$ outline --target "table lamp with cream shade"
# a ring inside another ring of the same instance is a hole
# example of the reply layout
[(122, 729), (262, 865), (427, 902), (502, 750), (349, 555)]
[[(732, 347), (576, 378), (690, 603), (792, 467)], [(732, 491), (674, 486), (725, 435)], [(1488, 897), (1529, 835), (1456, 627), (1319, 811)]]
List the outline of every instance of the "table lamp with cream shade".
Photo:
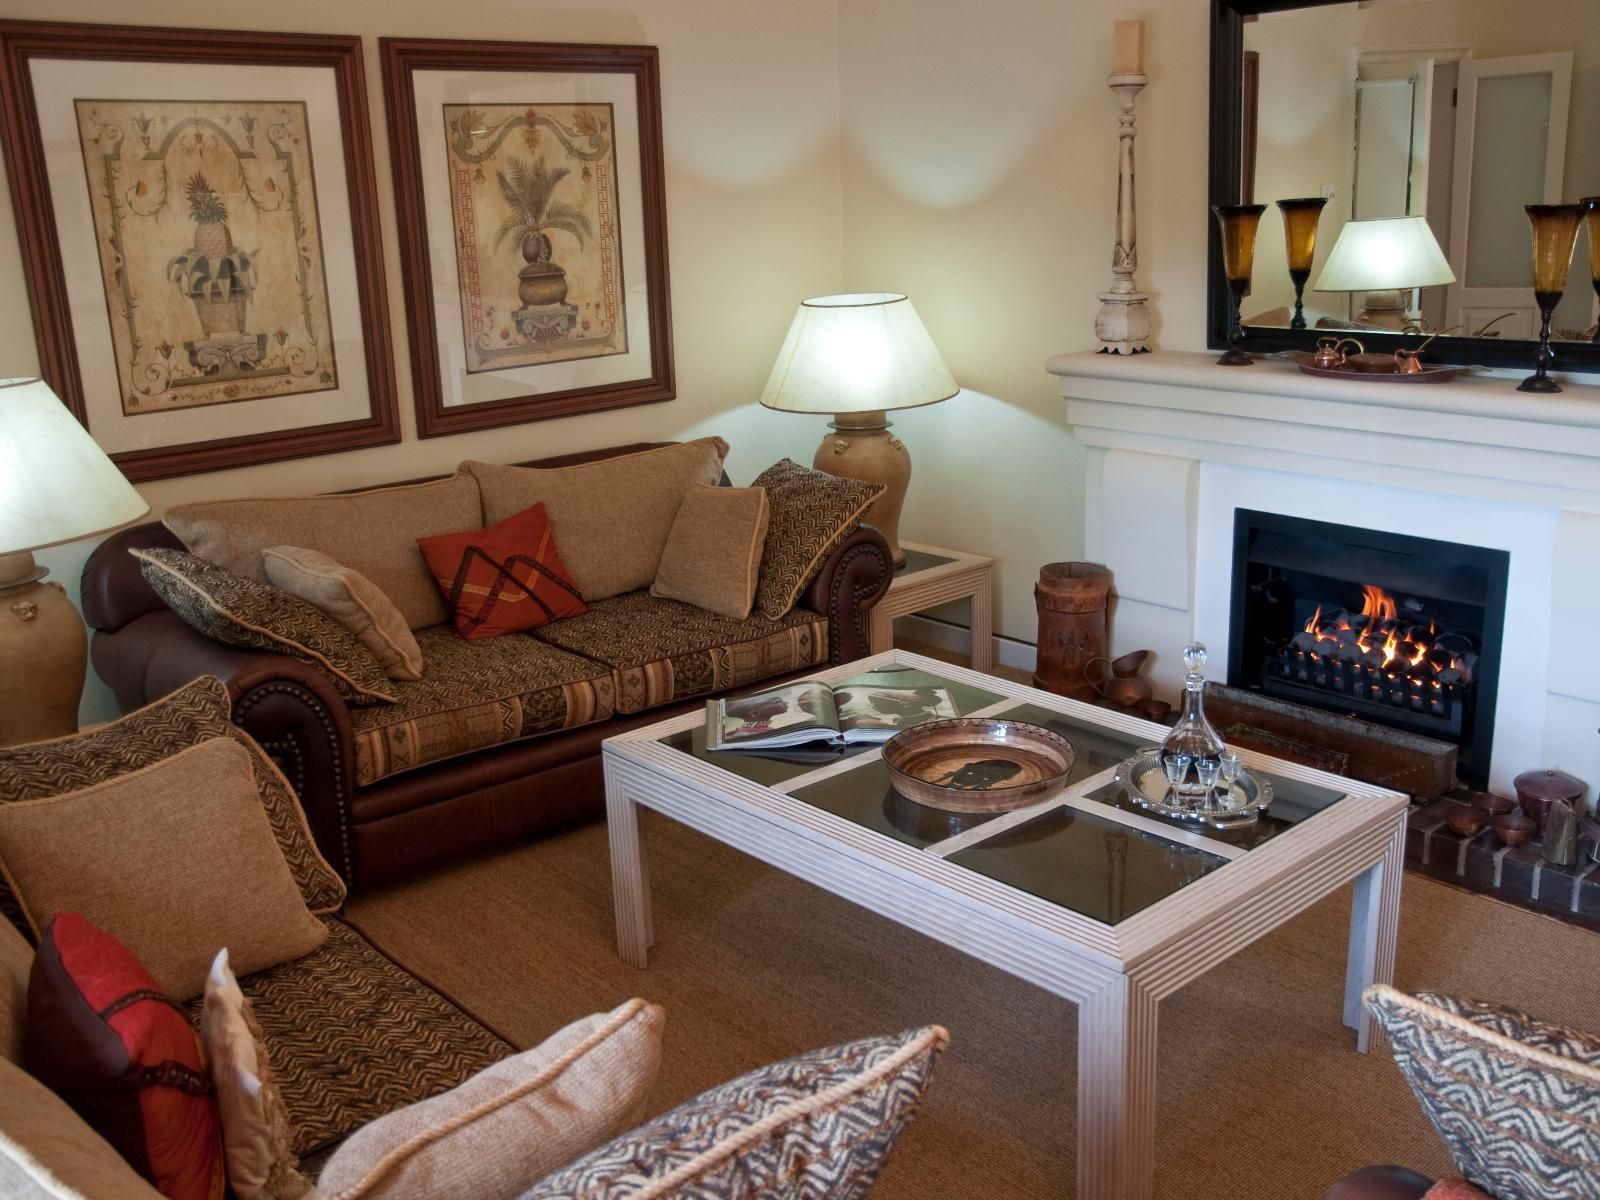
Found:
[(1343, 226), (1314, 287), (1319, 292), (1368, 292), (1359, 322), (1402, 331), (1408, 323), (1404, 293), (1412, 289), (1454, 283), (1456, 278), (1425, 217), (1418, 216), (1350, 221)]
[(813, 467), (829, 474), (884, 484), (887, 489), (862, 516), (885, 536), (896, 565), (906, 560), (897, 540), (898, 523), (911, 471), (910, 457), (901, 441), (889, 433), (888, 410), (928, 405), (953, 397), (960, 390), (908, 298), (900, 293), (854, 293), (810, 298), (802, 301), (759, 402), (764, 406), (783, 411), (833, 415), (833, 420), (814, 457)]
[(113, 530), (144, 515), (149, 507), (48, 386), (37, 378), (0, 379), (0, 745), (12, 745), (74, 733), (86, 670), (87, 642), (83, 620), (61, 585), (41, 582), (48, 571), (37, 566), (31, 552)]

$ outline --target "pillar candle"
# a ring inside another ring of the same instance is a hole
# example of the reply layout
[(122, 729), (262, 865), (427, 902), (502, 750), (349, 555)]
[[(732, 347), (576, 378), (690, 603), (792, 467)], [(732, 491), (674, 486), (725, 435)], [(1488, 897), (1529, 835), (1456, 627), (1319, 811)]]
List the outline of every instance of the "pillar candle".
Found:
[(1113, 74), (1143, 74), (1143, 24), (1141, 20), (1115, 21)]

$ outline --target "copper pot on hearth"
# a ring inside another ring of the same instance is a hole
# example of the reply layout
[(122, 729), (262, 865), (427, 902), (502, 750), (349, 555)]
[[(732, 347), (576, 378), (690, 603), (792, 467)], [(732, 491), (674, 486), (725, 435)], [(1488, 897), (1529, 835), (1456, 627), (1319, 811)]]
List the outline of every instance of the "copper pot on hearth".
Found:
[(1577, 815), (1583, 813), (1583, 798), (1587, 784), (1571, 775), (1553, 768), (1523, 772), (1514, 778), (1513, 785), (1522, 809), (1537, 824), (1539, 836), (1544, 833), (1552, 805), (1559, 800), (1567, 803)]

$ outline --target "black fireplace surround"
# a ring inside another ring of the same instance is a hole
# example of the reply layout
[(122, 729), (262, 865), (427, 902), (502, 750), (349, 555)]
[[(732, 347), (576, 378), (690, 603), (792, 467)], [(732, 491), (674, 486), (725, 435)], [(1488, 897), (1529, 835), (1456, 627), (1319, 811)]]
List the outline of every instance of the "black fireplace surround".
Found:
[(1487, 787), (1504, 623), (1509, 554), (1504, 551), (1239, 508), (1235, 512), (1228, 683), (1458, 744), (1458, 774), (1470, 787)]

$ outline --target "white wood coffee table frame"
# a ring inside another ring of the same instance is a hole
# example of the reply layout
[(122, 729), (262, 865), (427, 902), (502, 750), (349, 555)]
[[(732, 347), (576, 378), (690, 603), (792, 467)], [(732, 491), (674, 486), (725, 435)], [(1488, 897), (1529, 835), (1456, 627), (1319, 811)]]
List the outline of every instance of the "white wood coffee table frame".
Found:
[[(641, 969), (654, 940), (647, 859), (638, 810), (647, 808), (1071, 1001), (1078, 1007), (1077, 1195), (1082, 1200), (1149, 1200), (1153, 1184), (1157, 1008), (1164, 998), (1346, 883), (1355, 882), (1342, 1015), (1364, 1053), (1379, 1035), (1360, 995), (1371, 983), (1393, 980), (1407, 799), (1402, 795), (1245, 751), (1246, 764), (1345, 793), (1348, 797), (1247, 852), (1086, 798), (1109, 779), (1109, 770), (1079, 783), (1044, 805), (1021, 810), (919, 851), (787, 794), (864, 760), (848, 758), (773, 786), (759, 785), (657, 741), (703, 722), (704, 712), (688, 714), (606, 740), (603, 752), (619, 955)], [(1228, 857), (1231, 862), (1112, 927), (946, 861), (947, 855), (1062, 804)], [(901, 651), (892, 651), (816, 674), (832, 683), (890, 663), (913, 666), (1008, 697), (982, 714), (1029, 702), (1154, 743), (1165, 731), (1157, 725)]]

